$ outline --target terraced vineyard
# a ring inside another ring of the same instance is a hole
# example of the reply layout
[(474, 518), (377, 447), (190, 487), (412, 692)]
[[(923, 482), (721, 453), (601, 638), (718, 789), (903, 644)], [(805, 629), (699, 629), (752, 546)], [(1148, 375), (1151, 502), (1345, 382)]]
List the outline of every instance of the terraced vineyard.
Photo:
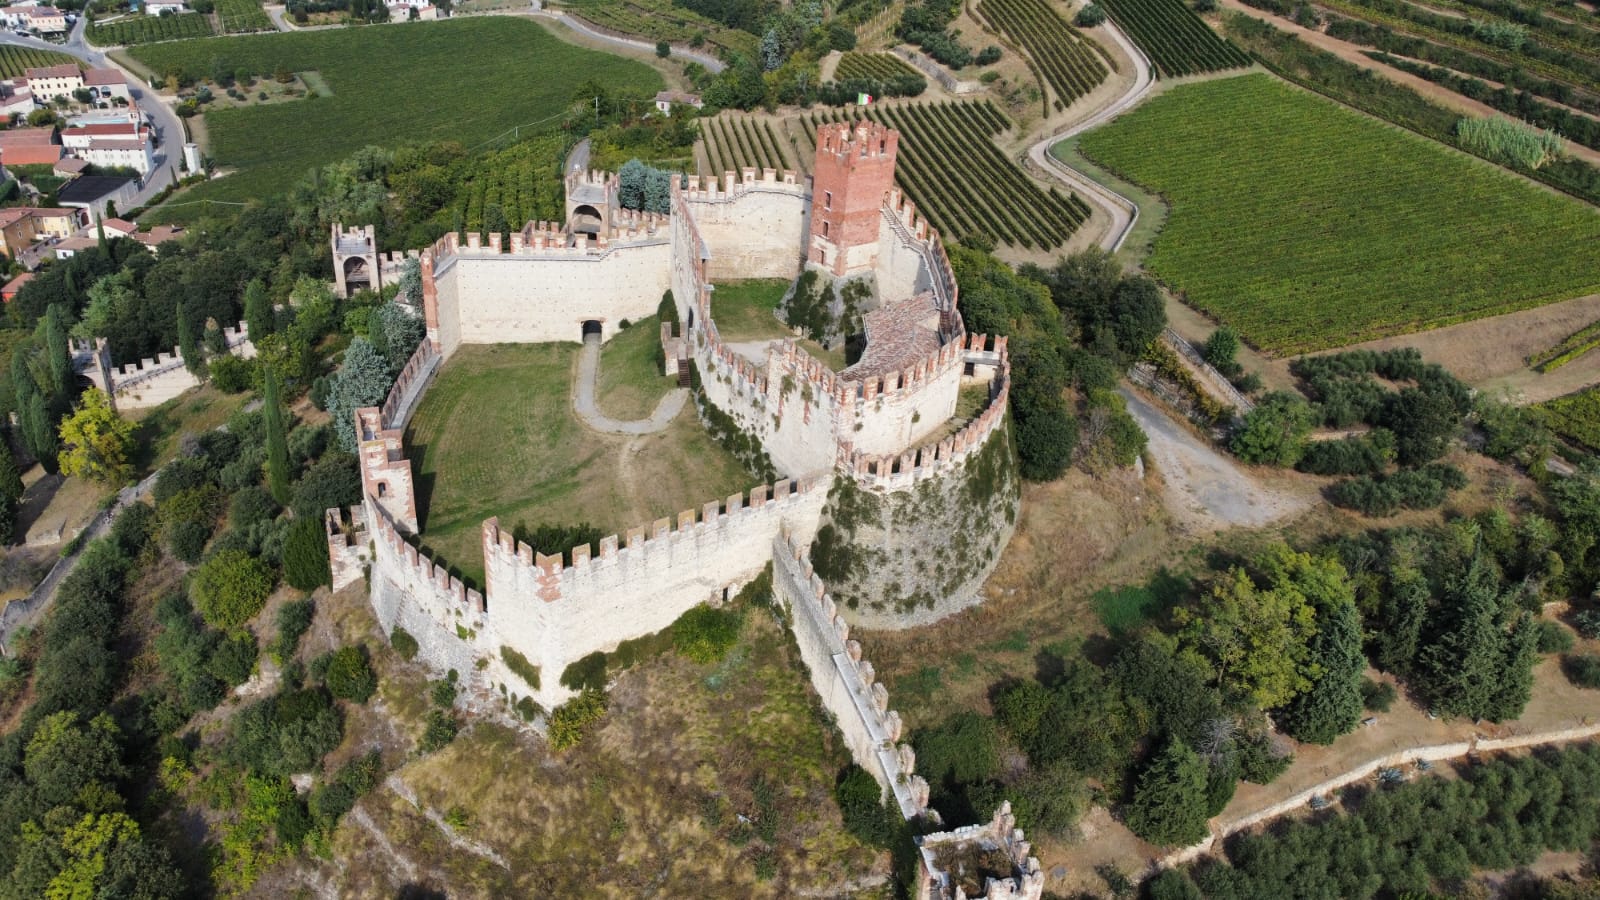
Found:
[(1600, 389), (1592, 388), (1549, 401), (1541, 405), (1546, 414), (1547, 423), (1552, 431), (1559, 436), (1593, 452), (1600, 452)]
[(77, 59), (66, 54), (10, 45), (0, 45), (0, 79), (7, 79), (23, 75), (28, 68), (39, 68), (69, 63), (76, 63)]
[(985, 0), (978, 9), (980, 14), (1024, 48), (1037, 71), (1056, 95), (1055, 106), (1057, 110), (1063, 109), (1101, 83), (1109, 73), (1105, 60), (1091, 43), (1080, 35), (1056, 10), (1042, 0)]
[(843, 54), (835, 70), (834, 79), (840, 81), (855, 79), (865, 79), (882, 80), (908, 76), (921, 77), (921, 73), (896, 56), (885, 53), (858, 52), (852, 51)]
[(269, 16), (265, 13), (260, 0), (217, 0), (215, 5), (216, 15), (223, 33), (227, 34), (272, 31), (276, 30)]
[(720, 175), (730, 171), (737, 172), (748, 165), (760, 169), (771, 168), (778, 171), (799, 169), (798, 154), (788, 142), (784, 128), (774, 128), (770, 120), (735, 114), (700, 120), (709, 168), (704, 174)]
[[(981, 234), (1014, 247), (1051, 249), (1065, 243), (1090, 214), (1081, 198), (1036, 185), (996, 147), (991, 137), (1012, 127), (1004, 115), (989, 102), (951, 102), (870, 107), (870, 117), (902, 131), (896, 173), (897, 181), (929, 221), (950, 241)], [(858, 110), (813, 112), (798, 119), (809, 145), (814, 145), (817, 124), (854, 119), (862, 115)]]
[(1172, 210), (1146, 265), (1191, 304), (1234, 326), (1249, 343), (1272, 354), (1299, 353), (1430, 328), (1564, 300), (1600, 289), (1593, 249), (1600, 240), (1600, 214), (1593, 208), (1537, 188), (1524, 180), (1408, 132), (1399, 131), (1265, 75), (1251, 75), (1176, 87), (1105, 127), (1086, 134), (1078, 145), (1084, 154), (1166, 198)]
[(91, 23), (86, 30), (87, 41), (97, 46), (129, 45), (212, 36), (213, 30), (209, 17), (198, 12), (167, 16), (152, 16), (142, 15), (127, 17), (107, 24)]
[(653, 41), (665, 40), (675, 44), (689, 44), (698, 36), (702, 36), (712, 54), (719, 48), (751, 56), (758, 50), (758, 38), (750, 33), (730, 28), (687, 9), (673, 5), (669, 0), (564, 0), (560, 5), (582, 18), (604, 29)]
[(529, 221), (558, 221), (564, 213), (560, 163), (563, 140), (558, 134), (527, 140), (478, 160), (462, 189), (459, 211), (464, 229), (469, 232), (486, 232), (502, 226), (505, 230), (519, 230)]
[(1102, 0), (1102, 4), (1116, 22), (1151, 60), (1161, 77), (1179, 77), (1251, 65), (1249, 56), (1217, 35), (1181, 0)]

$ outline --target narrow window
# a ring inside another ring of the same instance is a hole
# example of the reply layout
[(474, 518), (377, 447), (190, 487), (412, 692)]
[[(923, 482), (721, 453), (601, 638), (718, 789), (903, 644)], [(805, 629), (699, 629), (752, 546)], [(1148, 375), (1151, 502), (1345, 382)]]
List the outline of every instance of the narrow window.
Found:
[(827, 210), (831, 210), (832, 206), (832, 195), (831, 191), (825, 191), (825, 199), (824, 208)]
[(828, 238), (830, 233), (830, 223), (825, 220), (822, 224), (822, 235), (824, 238)]

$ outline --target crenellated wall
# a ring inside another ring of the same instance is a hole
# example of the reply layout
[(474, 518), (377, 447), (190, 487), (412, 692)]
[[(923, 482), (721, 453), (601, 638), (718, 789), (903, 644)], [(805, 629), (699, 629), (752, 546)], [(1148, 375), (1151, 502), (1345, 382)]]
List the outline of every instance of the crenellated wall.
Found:
[(916, 900), (1038, 900), (1043, 896), (1044, 874), (1012, 812), (1009, 801), (1003, 801), (987, 824), (966, 826), (917, 838), (922, 874)]
[[(115, 407), (122, 410), (139, 409), (159, 405), (200, 384), (201, 380), (186, 368), (179, 348), (174, 347), (171, 353), (161, 353), (154, 359), (148, 358), (118, 367), (113, 364), (104, 338), (95, 338), (93, 343), (71, 340), (70, 348), (74, 370), (110, 396)], [(232, 327), (223, 329), (223, 337), (229, 354), (246, 359), (254, 358), (256, 350), (248, 338), (245, 323), (241, 322)]]
[(755, 278), (795, 278), (804, 260), (805, 233), (809, 227), (809, 193), (792, 172), (746, 168), (737, 183), (728, 172), (720, 186), (712, 176), (692, 181), (684, 196), (692, 204), (694, 220), (703, 240), (715, 251), (707, 264), (707, 275), (712, 281)]

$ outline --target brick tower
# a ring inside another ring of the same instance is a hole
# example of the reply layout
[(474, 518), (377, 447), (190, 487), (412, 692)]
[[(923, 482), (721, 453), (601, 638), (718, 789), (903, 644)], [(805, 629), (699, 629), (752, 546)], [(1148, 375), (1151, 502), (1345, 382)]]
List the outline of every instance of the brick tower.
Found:
[(875, 270), (882, 205), (893, 184), (899, 132), (873, 121), (863, 120), (855, 124), (835, 123), (819, 127), (814, 171), (809, 261), (842, 278)]

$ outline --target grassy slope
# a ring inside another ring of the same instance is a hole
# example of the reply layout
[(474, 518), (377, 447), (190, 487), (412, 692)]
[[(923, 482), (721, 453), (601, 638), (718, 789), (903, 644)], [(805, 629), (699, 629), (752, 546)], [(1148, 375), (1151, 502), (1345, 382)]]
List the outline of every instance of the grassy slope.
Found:
[(130, 54), (158, 73), (180, 68), (200, 77), (209, 77), (213, 58), (224, 57), (232, 67), (270, 74), (281, 64), (295, 71), (315, 70), (325, 78), (335, 95), (300, 102), (211, 112), (205, 118), (218, 164), (240, 171), (187, 193), (182, 199), (242, 200), (283, 191), (311, 170), (370, 144), (393, 146), (412, 141), (457, 140), (470, 148), (511, 128), (555, 116), (566, 108), (577, 85), (591, 78), (613, 90), (656, 91), (662, 86), (660, 76), (644, 64), (563, 43), (532, 21), (503, 17), (367, 28), (228, 37), (137, 47)]
[[(417, 474), (423, 544), (469, 578), (481, 584), (480, 530), (483, 519), (498, 515), (505, 526), (588, 522), (617, 534), (751, 487), (755, 481), (707, 437), (692, 410), (684, 410), (664, 432), (631, 439), (598, 435), (586, 429), (571, 410), (570, 388), (579, 349), (576, 344), (465, 345), (445, 366), (412, 420), (407, 435), (408, 454)], [(603, 390), (598, 397), (602, 409), (607, 409), (610, 398)]]
[(726, 341), (743, 341), (772, 339), (792, 336), (792, 331), (774, 315), (790, 282), (785, 279), (750, 279), (749, 280), (718, 282), (712, 294), (712, 316), (717, 325), (720, 336)]
[(634, 323), (603, 345), (597, 385), (597, 392), (604, 414), (623, 420), (648, 418), (661, 398), (676, 386), (676, 381), (664, 375), (662, 363), (658, 359), (660, 320), (658, 316), (652, 316)]
[(1600, 235), (1600, 213), (1549, 193), (1485, 164), (1381, 124), (1261, 74), (1175, 88), (1113, 124), (1083, 137), (1082, 152), (1163, 195), (1173, 209), (1147, 266), (1197, 307), (1237, 327), (1250, 343), (1270, 353), (1296, 353), (1429, 328), (1562, 300), (1600, 289), (1600, 272), (1593, 264), (1593, 248)]

